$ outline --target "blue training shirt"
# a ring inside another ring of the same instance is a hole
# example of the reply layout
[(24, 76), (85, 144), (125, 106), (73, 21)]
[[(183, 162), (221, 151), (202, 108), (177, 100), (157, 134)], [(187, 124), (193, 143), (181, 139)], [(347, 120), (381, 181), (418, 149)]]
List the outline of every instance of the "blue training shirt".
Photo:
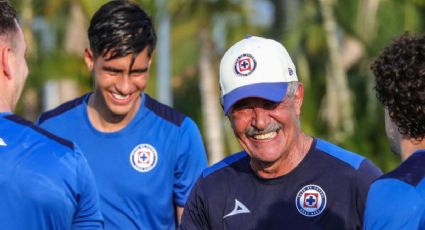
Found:
[(19, 116), (9, 113), (0, 113), (0, 229), (26, 230), (31, 229), (103, 229), (103, 223), (99, 208), (98, 196), (94, 179), (84, 157), (73, 143), (55, 136), (33, 125)]
[(372, 184), (367, 200), (365, 215), (364, 229), (382, 229), (395, 230), (403, 229), (407, 230), (414, 229), (425, 229), (425, 150), (418, 150), (409, 157), (396, 169), (382, 176)]
[(96, 130), (90, 122), (87, 113), (87, 104), (90, 93), (64, 104), (53, 110), (44, 113), (37, 119), (40, 126), (58, 135), (76, 142), (82, 149), (93, 171), (97, 183), (100, 196), (101, 208), (105, 221), (105, 229), (176, 229), (175, 205), (183, 207), (196, 180), (207, 165), (206, 156), (200, 133), (195, 123), (189, 118), (169, 107), (159, 103), (146, 94), (142, 94), (140, 109), (130, 123), (124, 128), (116, 132), (107, 133)]
[(364, 206), (368, 189), (373, 180), (382, 175), (381, 171), (368, 160), (356, 154), (350, 152), (328, 142), (315, 138), (309, 151), (299, 165), (286, 175), (271, 179), (264, 179), (257, 176), (250, 167), (250, 158), (245, 151), (233, 155), (205, 170), (197, 182), (186, 205), (182, 220), (181, 229), (265, 229), (269, 230), (278, 229), (361, 229), (362, 225)]

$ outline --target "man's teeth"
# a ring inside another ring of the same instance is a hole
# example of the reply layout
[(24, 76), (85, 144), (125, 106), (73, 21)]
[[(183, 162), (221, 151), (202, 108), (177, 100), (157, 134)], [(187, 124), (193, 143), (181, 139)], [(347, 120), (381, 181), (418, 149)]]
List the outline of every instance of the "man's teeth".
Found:
[(117, 94), (113, 93), (114, 98), (122, 100), (129, 98), (130, 95), (125, 95)]
[(274, 138), (277, 134), (277, 132), (275, 131), (273, 132), (266, 133), (264, 134), (254, 135), (254, 138), (258, 140), (265, 140)]

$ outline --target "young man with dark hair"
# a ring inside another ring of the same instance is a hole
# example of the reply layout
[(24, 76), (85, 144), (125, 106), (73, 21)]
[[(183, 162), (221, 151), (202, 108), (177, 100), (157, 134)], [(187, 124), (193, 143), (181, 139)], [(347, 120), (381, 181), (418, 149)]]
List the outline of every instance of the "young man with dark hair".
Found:
[(137, 4), (127, 1), (110, 1), (101, 7), (93, 16), (88, 31), (90, 46), (85, 53), (85, 61), (93, 76), (95, 85), (92, 92), (64, 104), (53, 110), (43, 113), (38, 120), (39, 125), (59, 135), (74, 141), (82, 148), (94, 173), (100, 193), (101, 209), (105, 219), (105, 229), (175, 229), (193, 183), (207, 165), (205, 152), (200, 133), (195, 123), (189, 118), (171, 108), (156, 101), (143, 91), (148, 83), (150, 63), (156, 42), (155, 32), (150, 18)]
[(73, 143), (55, 136), (37, 127), (33, 126), (31, 122), (27, 121), (13, 113), (25, 83), (28, 73), (25, 57), (27, 46), (21, 28), (17, 22), (15, 10), (5, 1), (0, 1), (0, 156), (0, 229), (103, 229), (103, 223), (99, 208), (99, 202), (94, 179), (85, 159), (80, 151)]
[(421, 229), (425, 228), (425, 120), (425, 36), (416, 36), (406, 33), (397, 39), (382, 52), (374, 62), (371, 67), (375, 77), (377, 98), (385, 106), (385, 121), (386, 131), (391, 149), (395, 153), (401, 156), (403, 163), (396, 169), (384, 175), (372, 184), (367, 200), (364, 229)]

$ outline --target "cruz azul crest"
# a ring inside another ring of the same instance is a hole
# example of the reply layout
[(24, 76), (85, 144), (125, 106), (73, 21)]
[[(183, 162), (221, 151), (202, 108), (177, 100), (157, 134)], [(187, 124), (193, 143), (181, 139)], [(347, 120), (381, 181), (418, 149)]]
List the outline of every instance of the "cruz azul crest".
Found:
[(156, 149), (152, 146), (148, 144), (140, 144), (133, 149), (130, 155), (130, 162), (133, 168), (138, 171), (141, 172), (147, 172), (153, 169), (156, 165), (158, 161), (158, 155)]
[(326, 200), (326, 195), (324, 191), (320, 186), (316, 185), (306, 185), (300, 190), (299, 191), (297, 195), (295, 200), (296, 204), (296, 207), (300, 214), (301, 214), (308, 217), (313, 217), (318, 215), (322, 213), (326, 206), (327, 198)]
[(250, 54), (241, 54), (237, 59), (234, 65), (234, 70), (237, 75), (242, 76), (244, 77), (249, 75), (253, 72), (254, 72), (257, 66), (257, 63), (253, 56)]

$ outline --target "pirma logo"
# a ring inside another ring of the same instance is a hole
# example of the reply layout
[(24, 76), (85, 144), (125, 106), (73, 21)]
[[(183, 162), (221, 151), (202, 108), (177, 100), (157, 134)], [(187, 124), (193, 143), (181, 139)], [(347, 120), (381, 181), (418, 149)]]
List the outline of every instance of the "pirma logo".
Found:
[(236, 199), (235, 200), (235, 205), (232, 211), (231, 212), (224, 216), (223, 215), (223, 219), (224, 219), (231, 216), (239, 214), (248, 213), (250, 213), (250, 211), (246, 206)]
[(295, 200), (297, 209), (302, 215), (309, 217), (313, 217), (318, 215), (322, 213), (326, 206), (327, 198), (326, 200), (326, 195), (324, 191), (320, 186), (316, 185), (306, 185), (300, 190), (299, 191), (297, 195)]
[(148, 144), (140, 144), (134, 148), (130, 155), (130, 162), (133, 168), (138, 171), (141, 172), (147, 172), (153, 169), (156, 165), (158, 161), (158, 155), (156, 149), (152, 146)]
[(6, 142), (1, 138), (0, 139), (0, 146), (7, 146)]

